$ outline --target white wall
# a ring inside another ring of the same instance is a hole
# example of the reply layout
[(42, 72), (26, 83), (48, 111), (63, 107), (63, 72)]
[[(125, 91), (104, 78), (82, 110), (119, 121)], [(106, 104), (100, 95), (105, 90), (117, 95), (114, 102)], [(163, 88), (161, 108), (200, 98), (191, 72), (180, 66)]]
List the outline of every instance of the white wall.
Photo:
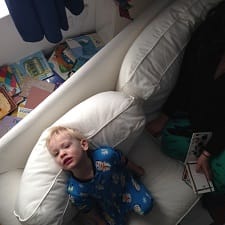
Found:
[[(98, 32), (103, 38), (105, 42), (109, 41), (117, 34), (127, 25), (132, 22), (129, 19), (120, 17), (118, 8), (115, 4), (113, 0), (96, 0), (96, 28)], [(152, 0), (133, 0), (129, 3), (134, 6), (129, 10), (129, 12), (132, 18), (136, 18), (146, 7), (146, 6), (150, 4)]]

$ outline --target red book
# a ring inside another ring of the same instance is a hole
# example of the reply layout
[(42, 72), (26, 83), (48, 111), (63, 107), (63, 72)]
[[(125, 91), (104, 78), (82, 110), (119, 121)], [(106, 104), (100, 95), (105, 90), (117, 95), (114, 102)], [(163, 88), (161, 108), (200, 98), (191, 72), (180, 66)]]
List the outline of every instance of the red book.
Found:
[(32, 109), (33, 109), (38, 105), (46, 98), (52, 93), (50, 92), (37, 87), (34, 86), (30, 89), (25, 106), (25, 108)]

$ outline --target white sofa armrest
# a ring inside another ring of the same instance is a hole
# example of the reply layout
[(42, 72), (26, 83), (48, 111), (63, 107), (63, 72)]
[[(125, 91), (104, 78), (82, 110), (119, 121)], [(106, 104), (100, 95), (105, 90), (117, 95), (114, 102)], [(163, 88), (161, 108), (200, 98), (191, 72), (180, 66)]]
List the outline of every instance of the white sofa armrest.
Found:
[(33, 147), (43, 130), (49, 126), (71, 108), (83, 100), (97, 93), (105, 91), (114, 90), (116, 85), (120, 68), (125, 55), (130, 46), (139, 34), (154, 16), (172, 0), (167, 0), (160, 3), (154, 1), (146, 11), (133, 22), (131, 23), (90, 60), (81, 68), (68, 80), (45, 100), (25, 118), (6, 134), (1, 138), (0, 147), (0, 173), (8, 171), (12, 169), (23, 168), (30, 153)]

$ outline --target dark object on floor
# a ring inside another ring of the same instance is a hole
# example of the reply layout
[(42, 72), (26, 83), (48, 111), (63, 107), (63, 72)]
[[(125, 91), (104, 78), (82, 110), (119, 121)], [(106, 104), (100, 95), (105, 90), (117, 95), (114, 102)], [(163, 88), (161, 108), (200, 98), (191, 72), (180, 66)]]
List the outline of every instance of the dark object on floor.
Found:
[(210, 225), (223, 225), (225, 222), (225, 193), (220, 193), (212, 192), (214, 193), (209, 193), (204, 195), (202, 199), (203, 207), (207, 210), (214, 221), (215, 222)]

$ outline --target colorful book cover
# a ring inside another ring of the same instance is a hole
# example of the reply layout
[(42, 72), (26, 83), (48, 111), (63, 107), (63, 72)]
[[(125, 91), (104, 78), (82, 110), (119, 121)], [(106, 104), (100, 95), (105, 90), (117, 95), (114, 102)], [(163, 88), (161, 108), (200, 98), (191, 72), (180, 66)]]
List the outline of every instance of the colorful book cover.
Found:
[(0, 138), (4, 135), (12, 128), (22, 119), (14, 116), (6, 116), (1, 120), (0, 121)]
[(45, 90), (49, 92), (53, 92), (55, 89), (55, 84), (47, 82), (46, 80), (38, 80), (34, 78), (30, 77), (26, 77), (26, 79), (25, 77), (22, 85), (21, 88), (22, 92), (21, 90), (20, 96), (27, 97), (28, 97), (30, 90), (33, 87), (37, 87), (41, 89)]
[(59, 76), (65, 80), (69, 78), (69, 76), (68, 75), (73, 68), (76, 62), (76, 59), (73, 54), (71, 50), (68, 46), (67, 43), (59, 43), (61, 44), (57, 45), (55, 49), (49, 59), (48, 62), (53, 71), (57, 73)]
[(94, 55), (104, 46), (104, 42), (101, 39), (96, 33), (91, 33), (93, 34), (90, 34), (79, 36), (65, 40), (71, 50), (73, 54), (77, 60), (73, 68), (74, 73), (76, 71), (83, 65)]
[(21, 59), (17, 62), (11, 65), (13, 72), (15, 75), (19, 84), (22, 84), (23, 80), (26, 76), (28, 76), (39, 79), (40, 80), (46, 79), (51, 76), (53, 75), (52, 69), (50, 67), (44, 55), (41, 51), (35, 53)]
[(0, 88), (0, 119), (7, 115), (16, 109), (17, 107), (16, 103), (14, 102), (12, 98), (8, 93), (5, 88), (1, 87)]
[(29, 114), (32, 110), (32, 109), (25, 108), (24, 105), (25, 104), (20, 104), (22, 105), (19, 105), (17, 112), (17, 117), (22, 119), (23, 118)]
[(64, 79), (54, 72), (54, 75), (49, 78), (48, 77), (45, 81), (49, 82), (50, 83), (55, 84), (55, 89), (57, 89), (60, 85), (64, 83), (66, 81)]
[(12, 70), (9, 65), (5, 65), (0, 67), (0, 85), (5, 87), (8, 92), (12, 93), (12, 95), (16, 95), (17, 94), (21, 91), (15, 76), (12, 71)]
[(25, 108), (29, 109), (33, 109), (37, 106), (46, 98), (52, 93), (50, 92), (37, 87), (33, 86), (33, 88), (32, 86), (29, 92), (29, 96), (28, 94), (27, 100), (25, 104)]

